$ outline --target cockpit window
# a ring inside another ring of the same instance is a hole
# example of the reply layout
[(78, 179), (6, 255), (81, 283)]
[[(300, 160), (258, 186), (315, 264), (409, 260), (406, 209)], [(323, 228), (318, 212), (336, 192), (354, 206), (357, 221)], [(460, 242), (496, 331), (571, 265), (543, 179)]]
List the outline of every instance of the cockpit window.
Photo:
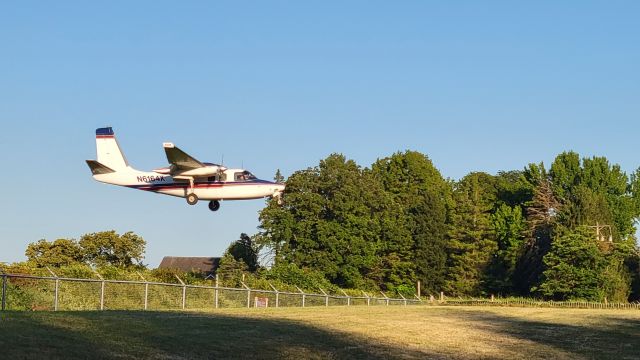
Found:
[(256, 179), (256, 177), (248, 171), (244, 171), (242, 172), (236, 172), (234, 175), (235, 182), (236, 181), (247, 181)]

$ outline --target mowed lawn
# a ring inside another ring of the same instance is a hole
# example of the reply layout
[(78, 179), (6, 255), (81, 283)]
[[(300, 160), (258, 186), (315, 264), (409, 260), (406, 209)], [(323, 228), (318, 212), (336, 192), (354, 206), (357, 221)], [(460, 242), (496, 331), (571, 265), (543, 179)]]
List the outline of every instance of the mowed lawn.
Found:
[(262, 309), (229, 309), (212, 312), (147, 312), (135, 311), (81, 312), (6, 312), (0, 314), (0, 359), (52, 358), (66, 359), (105, 358), (138, 359), (211, 359), (232, 358), (265, 359), (302, 359), (311, 358), (334, 359), (439, 358), (465, 359), (494, 358), (518, 359), (549, 358), (640, 359), (640, 312), (632, 310), (590, 310), (480, 307), (377, 306), (373, 307), (333, 307)]

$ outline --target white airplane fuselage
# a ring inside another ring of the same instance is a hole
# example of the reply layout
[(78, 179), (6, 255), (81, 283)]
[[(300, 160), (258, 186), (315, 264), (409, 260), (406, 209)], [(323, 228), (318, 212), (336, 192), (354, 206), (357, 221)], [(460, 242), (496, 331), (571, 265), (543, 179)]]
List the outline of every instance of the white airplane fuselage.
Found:
[[(200, 200), (232, 200), (255, 199), (276, 196), (284, 190), (284, 185), (260, 179), (234, 180), (236, 175), (247, 171), (240, 169), (228, 169), (222, 173), (231, 181), (221, 181), (219, 176), (195, 178), (193, 191)], [(143, 172), (129, 167), (113, 173), (92, 175), (95, 180), (105, 183), (179, 197), (186, 197), (191, 190), (190, 182), (186, 180), (176, 180), (171, 175), (154, 172)]]

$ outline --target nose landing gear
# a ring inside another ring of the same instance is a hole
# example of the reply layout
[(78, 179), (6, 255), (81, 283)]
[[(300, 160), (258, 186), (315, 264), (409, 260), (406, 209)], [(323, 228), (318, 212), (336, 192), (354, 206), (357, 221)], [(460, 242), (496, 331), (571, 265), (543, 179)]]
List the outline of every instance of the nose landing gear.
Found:
[(219, 210), (220, 206), (220, 202), (216, 200), (213, 200), (209, 202), (208, 206), (210, 210), (215, 212), (215, 211)]

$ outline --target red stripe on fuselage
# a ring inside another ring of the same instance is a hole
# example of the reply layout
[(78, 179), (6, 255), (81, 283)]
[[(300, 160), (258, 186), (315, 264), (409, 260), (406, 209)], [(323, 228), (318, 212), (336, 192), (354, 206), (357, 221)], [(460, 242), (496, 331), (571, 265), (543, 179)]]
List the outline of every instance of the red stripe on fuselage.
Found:
[[(136, 189), (151, 191), (168, 190), (176, 190), (189, 188), (189, 184), (172, 184), (159, 184), (137, 185), (131, 186)], [(234, 186), (265, 185), (269, 185), (271, 184), (251, 183), (201, 183), (199, 184), (198, 183), (194, 184), (194, 189), (199, 189), (218, 188), (227, 186)]]

